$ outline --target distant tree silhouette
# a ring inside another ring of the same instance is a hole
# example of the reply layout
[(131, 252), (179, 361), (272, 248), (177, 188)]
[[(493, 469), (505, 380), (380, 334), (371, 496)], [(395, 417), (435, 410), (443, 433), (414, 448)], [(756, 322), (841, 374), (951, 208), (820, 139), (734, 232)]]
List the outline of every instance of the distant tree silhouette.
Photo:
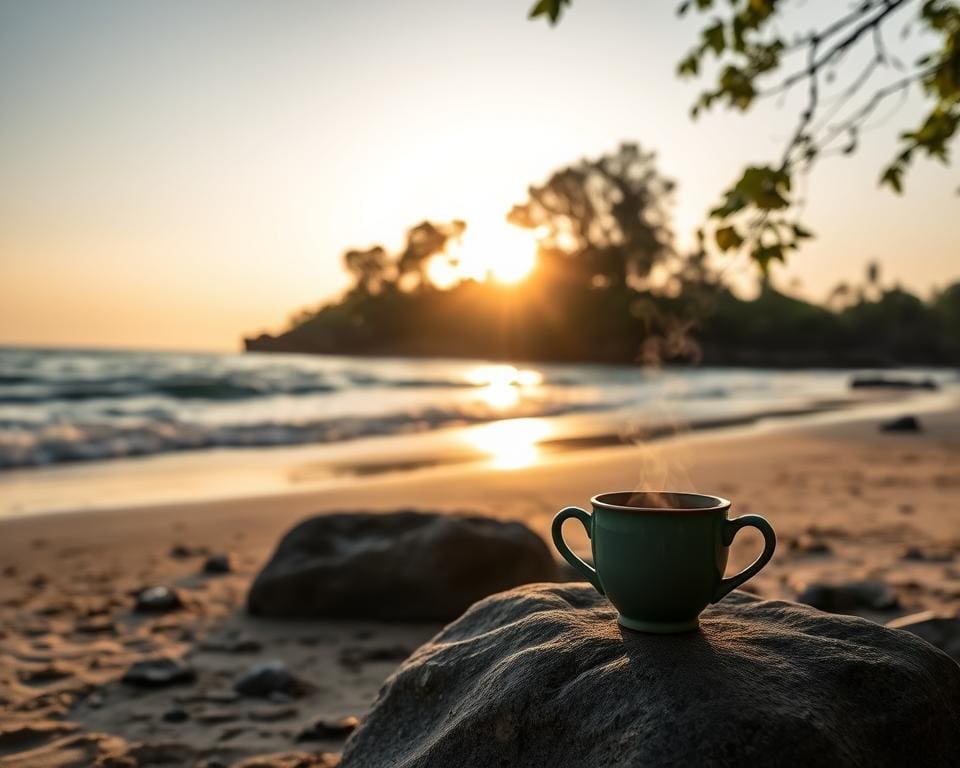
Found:
[(344, 255), (344, 265), (354, 280), (354, 290), (367, 294), (378, 294), (389, 278), (390, 263), (388, 255), (382, 246), (377, 245), (365, 250), (349, 250)]
[(622, 286), (648, 277), (655, 266), (674, 255), (668, 212), (675, 184), (660, 175), (655, 166), (655, 153), (642, 151), (637, 144), (623, 143), (617, 151), (594, 160), (584, 159), (553, 174), (543, 185), (529, 187), (527, 201), (513, 207), (507, 218), (510, 223), (537, 231), (544, 258), (567, 263), (559, 270), (575, 275), (583, 285), (600, 288)]
[(829, 308), (835, 311), (840, 311), (848, 307), (851, 303), (853, 294), (853, 290), (848, 282), (841, 281), (832, 288), (827, 297), (826, 303)]
[(407, 230), (405, 245), (400, 253), (392, 256), (379, 244), (366, 249), (352, 249), (345, 252), (343, 258), (345, 268), (353, 279), (352, 292), (363, 295), (376, 295), (383, 291), (396, 289), (407, 292), (413, 292), (428, 286), (426, 270), (431, 259), (444, 252), (450, 242), (459, 239), (466, 230), (466, 223), (460, 220), (444, 223), (434, 223), (426, 220)]
[(278, 336), (265, 335), (246, 341), (250, 350), (351, 354), (472, 357), (489, 359), (612, 362), (704, 361), (708, 363), (784, 366), (882, 366), (900, 364), (960, 365), (960, 282), (925, 301), (898, 288), (884, 289), (878, 264), (869, 261), (857, 286), (839, 285), (821, 306), (779, 290), (768, 272), (761, 273), (759, 296), (750, 300), (738, 297), (711, 268), (703, 232), (692, 252), (680, 255), (673, 246), (670, 219), (674, 185), (657, 171), (654, 154), (626, 143), (610, 154), (578, 161), (553, 173), (543, 184), (530, 186), (527, 200), (512, 208), (507, 217), (512, 223), (532, 229), (541, 240), (535, 273), (517, 285), (467, 279), (443, 289), (429, 282), (429, 265), (432, 258), (456, 258), (448, 246), (466, 231), (465, 221), (421, 222), (407, 230), (404, 247), (392, 255), (379, 245), (347, 251), (343, 258), (355, 284), (340, 300), (292, 316), (289, 329)]
[[(424, 221), (408, 230), (406, 238), (406, 246), (397, 261), (398, 275), (398, 283), (405, 288), (416, 289), (427, 285), (426, 268), (431, 259), (444, 252), (450, 242), (459, 239), (466, 230), (466, 223), (460, 219), (444, 224), (438, 224), (428, 221)], [(404, 283), (411, 283), (407, 287)]]

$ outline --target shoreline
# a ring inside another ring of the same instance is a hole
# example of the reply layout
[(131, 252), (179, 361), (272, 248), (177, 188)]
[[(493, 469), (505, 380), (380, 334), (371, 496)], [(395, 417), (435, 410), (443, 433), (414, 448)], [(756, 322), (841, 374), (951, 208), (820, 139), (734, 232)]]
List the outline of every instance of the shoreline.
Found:
[[(238, 353), (245, 355), (295, 355), (324, 358), (350, 357), (407, 360), (443, 360), (469, 362), (518, 363), (528, 365), (589, 365), (617, 367), (638, 365), (638, 354), (622, 358), (573, 359), (561, 356), (526, 355), (513, 350), (479, 356), (471, 353), (458, 353), (453, 347), (442, 351), (424, 349), (418, 344), (398, 345), (396, 341), (382, 348), (327, 349), (294, 343), (289, 344), (285, 338), (293, 328), (277, 335), (264, 331), (255, 336), (242, 336)], [(838, 370), (851, 369), (885, 371), (936, 368), (948, 369), (953, 367), (950, 359), (926, 363), (892, 358), (888, 355), (869, 354), (865, 356), (857, 350), (844, 359), (842, 353), (823, 354), (818, 348), (807, 348), (784, 356), (766, 348), (729, 349), (708, 349), (697, 362), (677, 357), (662, 364), (681, 369), (693, 369), (705, 366), (713, 368), (760, 368), (779, 371), (802, 370)], [(399, 345), (403, 351), (396, 352)]]
[[(451, 353), (446, 354), (404, 353), (354, 351), (346, 352), (255, 350), (247, 348), (245, 341), (258, 337), (241, 337), (237, 346), (203, 347), (157, 346), (153, 347), (85, 344), (72, 345), (9, 341), (0, 342), (0, 350), (76, 353), (153, 353), (170, 354), (249, 355), (262, 354), (272, 356), (288, 355), (305, 357), (378, 359), (402, 361), (439, 361), (489, 363), (519, 363), (533, 365), (565, 365), (611, 367), (642, 367), (634, 360), (625, 361), (554, 359), (511, 357), (497, 358)], [(942, 362), (901, 362), (885, 360), (842, 362), (823, 362), (818, 364), (765, 362), (771, 358), (761, 356), (759, 364), (741, 356), (732, 356), (728, 361), (690, 363), (679, 359), (663, 363), (662, 367), (668, 369), (688, 370), (706, 367), (731, 370), (750, 369), (777, 371), (835, 371), (840, 370), (925, 372), (931, 370), (954, 370), (955, 366)], [(267, 330), (258, 335), (270, 335)]]
[[(489, 511), (490, 501), (471, 500), (465, 481), (501, 488), (528, 487), (544, 478), (561, 477), (569, 483), (567, 468), (573, 469), (577, 480), (591, 467), (614, 468), (633, 467), (633, 474), (641, 476), (634, 484), (652, 487), (687, 486), (699, 492), (711, 492), (693, 479), (698, 465), (714, 476), (719, 466), (709, 457), (759, 453), (768, 460), (778, 452), (768, 453), (766, 447), (783, 444), (790, 453), (798, 442), (849, 440), (851, 436), (883, 438), (877, 429), (881, 422), (910, 410), (925, 422), (931, 418), (938, 431), (945, 430), (960, 441), (960, 397), (941, 394), (839, 410), (805, 413), (803, 417), (751, 420), (746, 423), (703, 430), (681, 431), (640, 444), (618, 443), (542, 455), (530, 465), (505, 470), (488, 461), (442, 464), (407, 471), (337, 477), (327, 484), (261, 492), (138, 503), (71, 508), (0, 517), (0, 531), (10, 532), (14, 528), (43, 530), (53, 519), (72, 530), (86, 528), (85, 521), (109, 522), (112, 529), (133, 529), (144, 522), (153, 527), (163, 518), (170, 528), (206, 527), (204, 516), (240, 515), (244, 522), (264, 522), (255, 510), (266, 507), (276, 510), (265, 517), (270, 523), (293, 514), (338, 508), (347, 509), (372, 504), (374, 509), (424, 506), (408, 499), (422, 487), (425, 499), (434, 500), (437, 489), (457, 488), (436, 506), (443, 510), (468, 510), (474, 508), (497, 517), (509, 517), (501, 512)], [(0, 536), (0, 562), (14, 554)], [(270, 449), (279, 454), (308, 447)], [(886, 439), (913, 439), (909, 433), (903, 436), (889, 434)], [(548, 487), (537, 495), (552, 497), (556, 492)], [(253, 449), (247, 456), (257, 459), (264, 449)], [(150, 462), (170, 456), (130, 460)], [(87, 469), (90, 465), (74, 465), (69, 469)], [(116, 462), (103, 462), (106, 471)], [(228, 462), (232, 474), (239, 470)], [(541, 532), (548, 539), (546, 525)]]
[(522, 466), (551, 461), (567, 454), (688, 439), (699, 434), (735, 435), (744, 431), (786, 428), (797, 425), (896, 415), (901, 408), (924, 412), (947, 406), (956, 395), (946, 392), (902, 392), (881, 390), (841, 399), (818, 399), (804, 406), (784, 407), (677, 423), (665, 417), (645, 424), (627, 411), (603, 411), (547, 417), (520, 417), (423, 431), (302, 445), (174, 451), (139, 457), (75, 462), (0, 471), (0, 522), (23, 517), (84, 513), (122, 508), (237, 499), (253, 496), (306, 493), (337, 487), (362, 479), (402, 476), (475, 466), (500, 468), (497, 442), (512, 443), (512, 451), (524, 450)]

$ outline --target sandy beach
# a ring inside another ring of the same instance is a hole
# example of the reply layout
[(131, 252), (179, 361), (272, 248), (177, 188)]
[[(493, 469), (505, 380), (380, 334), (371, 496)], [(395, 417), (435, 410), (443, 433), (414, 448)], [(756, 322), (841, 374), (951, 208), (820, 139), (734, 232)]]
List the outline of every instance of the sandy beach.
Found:
[[(394, 625), (359, 622), (283, 622), (251, 619), (242, 611), (246, 589), (282, 534), (301, 518), (323, 511), (421, 509), (449, 512), (466, 511), (521, 521), (546, 538), (554, 512), (570, 503), (585, 506), (596, 492), (644, 487), (696, 490), (730, 498), (734, 514), (759, 513), (770, 519), (780, 537), (774, 560), (747, 588), (763, 596), (795, 599), (810, 583), (881, 580), (895, 592), (897, 607), (864, 615), (879, 622), (925, 610), (954, 615), (960, 610), (960, 518), (955, 507), (960, 481), (960, 403), (918, 414), (924, 429), (919, 433), (880, 432), (878, 414), (689, 435), (635, 447), (610, 447), (557, 454), (526, 468), (504, 470), (489, 466), (443, 466), (395, 475), (353, 478), (334, 487), (304, 493), (10, 519), (0, 522), (0, 766), (173, 765), (227, 765), (264, 755), (283, 755), (247, 765), (333, 765), (350, 727), (336, 727), (343, 718), (362, 716), (386, 677), (405, 655), (440, 629), (437, 625)], [(251, 664), (279, 658), (309, 689), (300, 697), (247, 698), (232, 692), (232, 684)], [(118, 681), (134, 661), (159, 654), (188, 658), (198, 677), (192, 683), (142, 691)], [(133, 593), (154, 584), (175, 586), (184, 601), (183, 608), (155, 616), (133, 613)], [(760, 549), (759, 536), (747, 531), (735, 540), (729, 570), (743, 568)], [(233, 572), (220, 575), (200, 573), (209, 554), (229, 554)], [(586, 553), (586, 538), (571, 525), (567, 536)]]

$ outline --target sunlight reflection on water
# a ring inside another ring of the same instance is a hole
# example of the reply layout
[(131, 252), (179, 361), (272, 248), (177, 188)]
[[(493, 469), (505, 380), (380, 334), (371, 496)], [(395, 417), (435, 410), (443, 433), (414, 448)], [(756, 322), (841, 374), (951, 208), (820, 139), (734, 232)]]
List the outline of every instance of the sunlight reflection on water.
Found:
[(516, 407), (520, 401), (524, 389), (535, 387), (543, 384), (543, 377), (540, 372), (530, 369), (519, 369), (510, 364), (480, 365), (467, 372), (465, 377), (468, 382), (481, 388), (475, 393), (490, 408), (501, 411)]
[(553, 433), (553, 427), (547, 420), (538, 418), (522, 418), (501, 421), (483, 425), (464, 430), (463, 437), (471, 446), (490, 456), (492, 466), (499, 469), (517, 469), (529, 466), (535, 463), (541, 453), (538, 444)]

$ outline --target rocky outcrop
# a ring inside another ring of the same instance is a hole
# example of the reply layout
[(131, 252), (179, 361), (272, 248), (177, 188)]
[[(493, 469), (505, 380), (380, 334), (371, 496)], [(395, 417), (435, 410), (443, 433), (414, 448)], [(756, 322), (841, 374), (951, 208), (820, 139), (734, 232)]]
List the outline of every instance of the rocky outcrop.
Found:
[(345, 746), (343, 768), (378, 768), (389, 764), (415, 768), (521, 765), (527, 768), (594, 765), (612, 768), (641, 766), (846, 765), (895, 766), (947, 766), (960, 754), (960, 666), (922, 640), (855, 617), (829, 615), (799, 604), (763, 600), (737, 591), (702, 614), (700, 631), (668, 636), (636, 634), (617, 626), (615, 610), (591, 588), (580, 584), (524, 586), (483, 600), (416, 652), (389, 679), (368, 716)]

